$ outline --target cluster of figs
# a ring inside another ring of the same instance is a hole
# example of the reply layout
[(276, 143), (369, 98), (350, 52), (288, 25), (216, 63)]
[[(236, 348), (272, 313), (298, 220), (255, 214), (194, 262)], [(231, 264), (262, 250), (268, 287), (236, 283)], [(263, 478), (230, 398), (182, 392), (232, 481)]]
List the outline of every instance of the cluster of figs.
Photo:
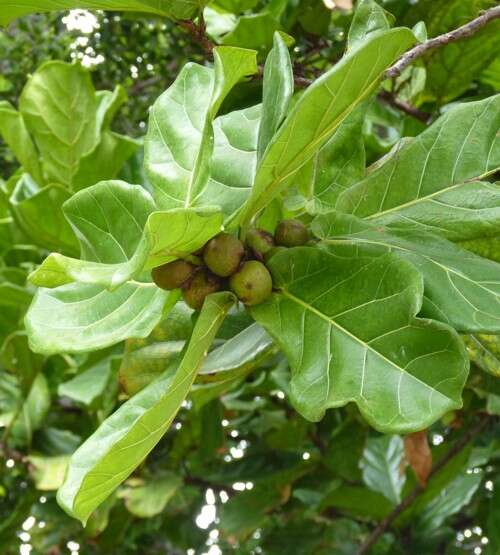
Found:
[(232, 234), (222, 232), (208, 241), (204, 247), (186, 259), (180, 259), (152, 269), (152, 279), (157, 286), (166, 290), (181, 289), (184, 300), (188, 306), (196, 310), (200, 310), (206, 296), (214, 292), (230, 289), (246, 305), (251, 306), (259, 304), (266, 300), (271, 294), (273, 286), (271, 275), (265, 264), (276, 251), (283, 248), (303, 245), (309, 241), (309, 233), (306, 227), (301, 221), (294, 219), (282, 220), (277, 226), (274, 235), (260, 229), (253, 228), (248, 231), (245, 240), (245, 244)]

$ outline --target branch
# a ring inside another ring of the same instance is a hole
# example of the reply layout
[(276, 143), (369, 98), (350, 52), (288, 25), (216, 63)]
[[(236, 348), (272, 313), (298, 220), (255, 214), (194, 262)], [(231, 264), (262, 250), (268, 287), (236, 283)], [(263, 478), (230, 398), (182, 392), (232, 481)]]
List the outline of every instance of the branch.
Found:
[[(356, 555), (366, 555), (378, 540), (389, 528), (397, 517), (414, 502), (416, 498), (425, 491), (425, 487), (417, 485), (408, 496), (404, 498), (400, 504), (396, 506), (393, 510), (373, 531), (357, 552)], [(475, 438), (490, 421), (487, 415), (467, 431), (434, 466), (429, 475), (429, 479), (441, 470), (449, 462), (467, 446), (469, 442)]]
[(401, 111), (422, 122), (428, 124), (432, 116), (428, 113), (421, 110), (399, 99), (387, 91), (382, 91), (378, 94), (378, 98), (385, 103)]
[(177, 24), (188, 32), (196, 43), (200, 45), (203, 50), (207, 55), (211, 56), (215, 44), (211, 41), (206, 32), (206, 25), (203, 16), (203, 12), (201, 12), (198, 19), (198, 24), (196, 24), (191, 20), (181, 20), (177, 21)]
[(399, 76), (405, 68), (409, 65), (416, 59), (424, 55), (429, 51), (448, 44), (457, 40), (471, 36), (477, 32), (489, 22), (500, 17), (500, 5), (484, 11), (481, 15), (460, 27), (456, 29), (428, 40), (418, 45), (406, 53), (392, 66), (385, 72), (385, 77), (391, 78)]

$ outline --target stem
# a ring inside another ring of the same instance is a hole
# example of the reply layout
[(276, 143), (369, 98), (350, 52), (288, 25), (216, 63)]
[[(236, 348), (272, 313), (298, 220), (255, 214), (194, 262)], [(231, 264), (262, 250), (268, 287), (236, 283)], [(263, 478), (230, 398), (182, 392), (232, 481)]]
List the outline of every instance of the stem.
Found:
[(398, 61), (385, 72), (385, 77), (396, 77), (400, 75), (405, 68), (418, 58), (421, 57), (431, 50), (448, 44), (457, 40), (471, 36), (481, 29), (489, 22), (500, 17), (500, 5), (484, 11), (481, 15), (460, 27), (451, 31), (428, 40), (418, 45), (404, 54)]
[[(356, 555), (366, 555), (378, 540), (389, 528), (397, 517), (414, 502), (416, 498), (426, 490), (423, 486), (417, 485), (407, 497), (406, 496), (373, 531), (357, 552)], [(485, 416), (467, 431), (433, 467), (429, 475), (429, 479), (442, 469), (449, 462), (467, 446), (468, 444), (488, 424), (489, 420), (488, 416)]]
[(378, 94), (378, 98), (387, 104), (399, 110), (424, 123), (429, 123), (431, 118), (431, 114), (423, 111), (399, 99), (388, 91), (382, 91)]

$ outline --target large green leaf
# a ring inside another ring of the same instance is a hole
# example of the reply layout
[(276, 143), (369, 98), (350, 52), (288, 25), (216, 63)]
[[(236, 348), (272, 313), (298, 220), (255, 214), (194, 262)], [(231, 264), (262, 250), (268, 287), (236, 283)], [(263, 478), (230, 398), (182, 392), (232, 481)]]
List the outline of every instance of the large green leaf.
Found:
[(55, 184), (40, 187), (29, 174), (25, 173), (19, 178), (9, 199), (12, 212), (16, 222), (22, 230), (35, 244), (48, 249), (67, 254), (76, 254), (78, 250), (77, 240), (70, 226), (63, 215), (62, 208), (63, 203), (69, 199), (70, 195), (68, 191), (61, 186)]
[(372, 490), (381, 493), (395, 505), (401, 501), (401, 494), (405, 479), (405, 475), (402, 466), (402, 460), (404, 452), (403, 439), (399, 436), (382, 436), (384, 437), (368, 438), (360, 463), (362, 470), (363, 480), (368, 487)]
[(19, 108), (28, 129), (35, 141), (43, 161), (43, 169), (48, 182), (54, 182), (71, 188), (78, 169), (80, 158), (93, 150), (98, 140), (98, 133), (96, 127), (96, 118), (97, 104), (94, 90), (89, 72), (80, 66), (68, 64), (58, 61), (51, 61), (43, 65), (31, 76), (20, 97)]
[(500, 222), (500, 196), (496, 186), (474, 181), (495, 171), (500, 165), (500, 159), (496, 153), (500, 123), (500, 94), (480, 101), (461, 104), (451, 108), (429, 128), (414, 139), (405, 139), (397, 149), (378, 164), (364, 179), (341, 194), (337, 203), (337, 209), (368, 219), (374, 223), (399, 228), (435, 231), (455, 240), (473, 238), (478, 236), (498, 233)]
[(341, 192), (362, 179), (365, 174), (366, 158), (362, 131), (367, 107), (364, 103), (357, 108), (345, 119), (331, 138), (298, 173), (300, 191), (309, 201), (307, 206), (308, 212), (313, 213), (325, 212), (334, 209), (336, 201)]
[(151, 283), (143, 283), (130, 281), (111, 293), (104, 287), (96, 284), (72, 283), (52, 289), (39, 288), (25, 319), (31, 347), (33, 351), (48, 354), (94, 350), (117, 343), (129, 337), (146, 337), (160, 320), (168, 294)]
[(19, 163), (27, 173), (29, 173), (37, 183), (43, 184), (43, 179), (36, 148), (32, 141), (25, 124), (23, 117), (20, 112), (16, 111), (11, 104), (5, 101), (0, 101), (0, 134), (6, 143), (14, 153)]
[(169, 427), (188, 392), (210, 345), (227, 311), (233, 302), (233, 296), (228, 293), (219, 293), (207, 297), (194, 329), (193, 334), (182, 360), (175, 374), (168, 373), (144, 389), (123, 405), (101, 425), (98, 429), (73, 455), (65, 482), (58, 493), (58, 501), (62, 508), (70, 514), (85, 523), (92, 511), (102, 503), (109, 495), (142, 461), (153, 448)]
[(149, 269), (196, 251), (221, 230), (223, 216), (217, 209), (207, 208), (176, 209), (156, 213), (154, 202), (147, 191), (140, 186), (131, 185), (118, 181), (106, 181), (81, 191), (65, 203), (64, 212), (80, 242), (83, 260), (65, 257), (57, 253), (51, 254), (29, 277), (33, 284), (44, 287), (54, 287), (75, 281), (99, 284), (109, 288), (114, 288), (140, 275), (145, 268)]
[(317, 217), (313, 225), (314, 233), (333, 250), (346, 243), (364, 249), (365, 254), (377, 255), (390, 251), (415, 265), (424, 277), (425, 293), (422, 309), (424, 315), (446, 322), (458, 330), (468, 332), (485, 332), (500, 333), (500, 264), (480, 257), (457, 246), (446, 240), (428, 233), (376, 227), (367, 222), (346, 214), (330, 213)]
[(385, 69), (414, 42), (414, 36), (409, 29), (400, 28), (373, 34), (364, 44), (347, 55), (330, 70), (311, 85), (298, 101), (269, 145), (258, 169), (252, 193), (240, 215), (240, 220), (247, 224), (257, 212), (264, 207), (289, 184), (301, 167), (317, 152), (354, 108), (377, 87)]
[(214, 50), (215, 65), (213, 69), (190, 63), (184, 66), (173, 85), (157, 100), (151, 109), (149, 127), (145, 145), (145, 167), (149, 178), (154, 188), (155, 200), (161, 209), (177, 208), (187, 208), (200, 204), (199, 197), (203, 194), (209, 183), (210, 163), (214, 145), (214, 137), (212, 123), (222, 102), (233, 86), (242, 78), (256, 72), (256, 52), (230, 47), (219, 47)]
[(0, 17), (0, 24), (5, 25), (14, 19), (33, 12), (43, 12), (59, 10), (67, 10), (77, 8), (83, 8), (116, 11), (144, 12), (160, 16), (166, 16), (175, 19), (186, 19), (192, 17), (205, 3), (199, 0), (83, 0), (4, 0)]
[(96, 129), (99, 141), (91, 152), (81, 158), (77, 173), (74, 177), (73, 187), (77, 190), (93, 185), (100, 181), (115, 178), (124, 164), (137, 150), (143, 141), (137, 140), (112, 132), (110, 126), (112, 120), (118, 110), (127, 100), (127, 95), (124, 89), (119, 84), (113, 92), (105, 90), (96, 92), (97, 109), (96, 114)]
[(219, 205), (225, 214), (232, 214), (244, 203), (250, 193), (255, 174), (257, 154), (257, 141), (259, 128), (261, 108), (259, 105), (239, 111), (234, 111), (214, 119), (214, 149), (210, 165), (210, 176), (208, 184), (199, 197), (199, 205)]
[(292, 370), (291, 397), (293, 404), (304, 417), (314, 421), (319, 420), (327, 408), (343, 406), (353, 401), (372, 426), (383, 432), (413, 431), (424, 428), (448, 411), (461, 406), (460, 393), (467, 375), (468, 361), (464, 349), (455, 331), (441, 323), (414, 317), (420, 311), (423, 295), (422, 277), (414, 267), (390, 254), (380, 258), (369, 258), (357, 255), (357, 246), (346, 245), (329, 252), (315, 248), (302, 247), (279, 252), (271, 258), (269, 265), (277, 292), (266, 302), (251, 309), (252, 315), (273, 337), (288, 358)]
[(287, 47), (279, 33), (275, 32), (273, 43), (273, 48), (267, 57), (264, 69), (263, 88), (263, 97), (262, 112), (259, 130), (259, 134), (257, 154), (259, 160), (261, 159), (266, 148), (283, 120), (285, 119), (294, 88), (293, 72)]

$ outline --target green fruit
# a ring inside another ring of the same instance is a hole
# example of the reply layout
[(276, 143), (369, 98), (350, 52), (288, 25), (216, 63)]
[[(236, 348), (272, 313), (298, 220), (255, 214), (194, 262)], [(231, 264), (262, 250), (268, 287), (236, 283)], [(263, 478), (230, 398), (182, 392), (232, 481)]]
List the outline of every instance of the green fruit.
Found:
[(205, 270), (200, 270), (194, 274), (193, 278), (189, 282), (187, 286), (183, 290), (183, 297), (186, 304), (195, 310), (201, 309), (206, 296), (222, 289), (223, 283), (218, 277)]
[(275, 238), (276, 244), (286, 247), (292, 247), (304, 245), (309, 239), (309, 233), (307, 228), (301, 221), (293, 219), (287, 219), (289, 220), (284, 220), (279, 223), (275, 231)]
[(274, 247), (274, 240), (273, 236), (269, 233), (263, 230), (252, 228), (247, 232), (246, 241), (248, 246), (256, 253), (261, 255), (265, 255), (268, 251)]
[(272, 289), (272, 278), (267, 268), (259, 261), (252, 260), (244, 263), (241, 269), (230, 277), (230, 286), (232, 290), (241, 301), (247, 305), (251, 306), (259, 304), (266, 300), (271, 295)]
[(164, 265), (154, 268), (151, 273), (152, 278), (155, 284), (162, 289), (169, 290), (180, 288), (193, 274), (196, 268), (197, 267), (183, 260), (176, 260), (176, 261), (164, 264)]
[(238, 269), (245, 252), (243, 243), (233, 236), (227, 233), (221, 233), (206, 243), (203, 253), (203, 258), (208, 268), (215, 274), (222, 277), (227, 277), (231, 275)]

